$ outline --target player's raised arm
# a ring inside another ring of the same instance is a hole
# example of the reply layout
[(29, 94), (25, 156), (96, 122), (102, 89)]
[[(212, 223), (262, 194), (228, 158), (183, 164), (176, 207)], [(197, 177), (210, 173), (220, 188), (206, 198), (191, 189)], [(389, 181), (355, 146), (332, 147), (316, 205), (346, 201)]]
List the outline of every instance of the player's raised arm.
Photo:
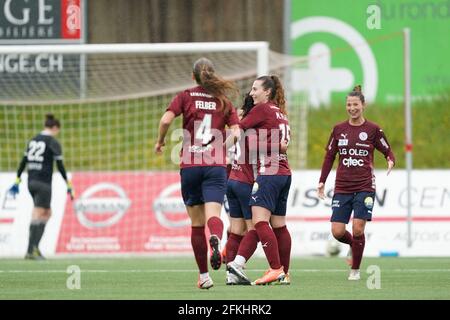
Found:
[(160, 121), (158, 135), (156, 143), (154, 149), (156, 154), (161, 154), (163, 150), (162, 149), (162, 148), (165, 144), (165, 138), (167, 134), (169, 128), (175, 117), (175, 114), (171, 111), (166, 111), (162, 117)]

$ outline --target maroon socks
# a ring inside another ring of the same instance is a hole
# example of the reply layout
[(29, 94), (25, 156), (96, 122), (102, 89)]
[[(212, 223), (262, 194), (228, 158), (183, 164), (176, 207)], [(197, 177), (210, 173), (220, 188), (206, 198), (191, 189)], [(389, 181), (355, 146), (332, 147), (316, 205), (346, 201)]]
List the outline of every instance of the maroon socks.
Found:
[(276, 237), (278, 243), (279, 251), (280, 262), (284, 269), (284, 271), (287, 275), (289, 269), (291, 249), (291, 237), (289, 232), (286, 226), (282, 226), (284, 227), (277, 228), (273, 228), (273, 231)]
[(239, 248), (241, 242), (243, 238), (244, 237), (233, 233), (230, 233), (226, 245), (226, 262), (230, 262), (234, 260)]
[(256, 251), (259, 240), (256, 230), (249, 230), (244, 236), (240, 244), (237, 254), (245, 258), (247, 262), (254, 253)]
[(200, 273), (204, 273), (208, 272), (207, 261), (208, 254), (208, 250), (204, 226), (196, 227), (192, 226), (191, 231), (191, 242), (195, 257)]
[(360, 236), (353, 236), (353, 241), (351, 246), (352, 250), (352, 269), (360, 269), (360, 266), (362, 258), (365, 245), (365, 236), (364, 234)]
[(346, 230), (346, 231), (343, 237), (339, 239), (337, 239), (338, 241), (343, 243), (348, 244), (351, 246), (353, 241), (353, 238), (350, 232)]
[(281, 266), (278, 245), (277, 239), (273, 231), (268, 222), (265, 221), (261, 221), (257, 223), (256, 222), (255, 227), (256, 231), (260, 240), (265, 253), (267, 259), (271, 268), (274, 269), (279, 269)]

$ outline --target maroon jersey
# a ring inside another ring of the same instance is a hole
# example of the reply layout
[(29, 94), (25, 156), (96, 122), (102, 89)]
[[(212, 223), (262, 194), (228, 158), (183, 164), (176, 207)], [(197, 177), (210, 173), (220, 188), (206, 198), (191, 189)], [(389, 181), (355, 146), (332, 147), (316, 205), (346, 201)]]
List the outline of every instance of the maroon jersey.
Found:
[(337, 124), (334, 128), (330, 136), (326, 149), (326, 153), (321, 172), (320, 182), (325, 182), (332, 167), (337, 153), (339, 153), (339, 164), (337, 169), (334, 193), (349, 193), (365, 191), (371, 192), (375, 191), (375, 181), (373, 161), (373, 153), (375, 148), (384, 154), (385, 158), (395, 162), (395, 158), (383, 131), (376, 124), (366, 120), (361, 126), (351, 126), (348, 121)]
[[(246, 117), (242, 119), (240, 125), (243, 130), (256, 129), (256, 133), (258, 138), (258, 175), (291, 175), (290, 168), (288, 162), (287, 154), (280, 154), (278, 146), (282, 140), (290, 141), (290, 129), (287, 117), (275, 104), (270, 102), (259, 104), (252, 108)], [(273, 148), (276, 144), (277, 148)]]
[(242, 139), (233, 146), (233, 152), (232, 165), (230, 174), (229, 179), (234, 180), (253, 185), (255, 178), (256, 172), (254, 172), (255, 165), (251, 163), (253, 163), (252, 159), (250, 159), (249, 144), (248, 139), (246, 136), (245, 139)]
[(180, 167), (183, 168), (197, 166), (222, 166), (226, 167), (226, 152), (223, 143), (225, 139), (225, 125), (230, 126), (235, 125), (239, 123), (236, 110), (232, 105), (228, 105), (229, 111), (227, 115), (224, 114), (219, 100), (206, 92), (202, 87), (198, 86), (179, 93), (171, 102), (167, 110), (172, 112), (177, 116), (183, 113), (183, 144), (180, 153), (181, 158)]

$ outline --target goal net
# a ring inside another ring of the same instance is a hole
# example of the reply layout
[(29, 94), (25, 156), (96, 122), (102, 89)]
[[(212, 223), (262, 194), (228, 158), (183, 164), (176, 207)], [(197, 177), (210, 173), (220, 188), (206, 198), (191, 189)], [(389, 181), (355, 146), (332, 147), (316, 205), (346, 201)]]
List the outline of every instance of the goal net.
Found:
[[(31, 218), (32, 201), (27, 189), (26, 171), (22, 177), (21, 192), (14, 200), (6, 192), (14, 181), (15, 173), (28, 140), (42, 130), (45, 114), (52, 113), (62, 122), (61, 132), (58, 137), (63, 149), (65, 167), (71, 176), (77, 196), (73, 202), (67, 197), (65, 184), (56, 170), (53, 179), (52, 207), (53, 215), (48, 224), (40, 246), (44, 255), (83, 254), (179, 254), (191, 252), (189, 223), (180, 193), (178, 164), (170, 160), (179, 141), (168, 134), (166, 149), (162, 156), (156, 156), (153, 151), (160, 118), (176, 93), (195, 85), (191, 77), (192, 63), (202, 55), (212, 60), (219, 75), (237, 82), (241, 94), (233, 102), (239, 109), (244, 94), (250, 90), (253, 80), (261, 74), (278, 74), (287, 89), (289, 117), (293, 136), (289, 152), (290, 165), (295, 169), (302, 168), (306, 154), (306, 129), (302, 121), (305, 110), (303, 97), (290, 92), (289, 70), (292, 66), (305, 63), (303, 59), (295, 58), (269, 51), (267, 43), (255, 42), (238, 43), (220, 43), (101, 45), (24, 46), (0, 46), (0, 134), (2, 141), (0, 152), (0, 192), (2, 204), (0, 212), (0, 256), (21, 256), (25, 253), (28, 240), (28, 225)], [(171, 129), (181, 128), (181, 119), (177, 118)]]

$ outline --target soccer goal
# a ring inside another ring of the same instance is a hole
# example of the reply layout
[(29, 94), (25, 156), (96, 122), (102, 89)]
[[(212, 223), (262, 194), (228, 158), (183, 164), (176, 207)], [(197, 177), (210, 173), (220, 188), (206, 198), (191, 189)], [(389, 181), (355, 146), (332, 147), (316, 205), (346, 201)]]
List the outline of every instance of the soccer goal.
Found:
[[(299, 63), (298, 59), (270, 51), (267, 42), (213, 43), (110, 44), (12, 46), (0, 46), (0, 135), (2, 139), (0, 158), (2, 209), (0, 213), (0, 229), (4, 241), (0, 241), (0, 256), (21, 256), (26, 248), (32, 203), (26, 187), (26, 174), (23, 180), (18, 198), (12, 199), (5, 193), (13, 179), (27, 141), (41, 130), (46, 113), (53, 113), (61, 120), (62, 130), (58, 138), (62, 145), (65, 165), (71, 175), (77, 195), (73, 202), (65, 195), (65, 187), (58, 173), (54, 174), (52, 205), (53, 213), (41, 243), (43, 254), (102, 254), (189, 253), (191, 249), (187, 216), (180, 195), (178, 164), (171, 161), (172, 148), (180, 142), (169, 133), (164, 156), (155, 156), (153, 150), (160, 118), (176, 93), (195, 85), (191, 77), (192, 63), (202, 55), (212, 60), (219, 75), (237, 82), (241, 94), (233, 101), (236, 107), (240, 107), (243, 95), (250, 90), (253, 80), (258, 76), (266, 74), (278, 74), (289, 92), (289, 67)], [(288, 93), (288, 107), (292, 131), (298, 138), (293, 138), (289, 153), (292, 168), (299, 168), (303, 156), (300, 133), (307, 130), (301, 126), (301, 98)], [(177, 119), (171, 129), (181, 128), (181, 119)]]

